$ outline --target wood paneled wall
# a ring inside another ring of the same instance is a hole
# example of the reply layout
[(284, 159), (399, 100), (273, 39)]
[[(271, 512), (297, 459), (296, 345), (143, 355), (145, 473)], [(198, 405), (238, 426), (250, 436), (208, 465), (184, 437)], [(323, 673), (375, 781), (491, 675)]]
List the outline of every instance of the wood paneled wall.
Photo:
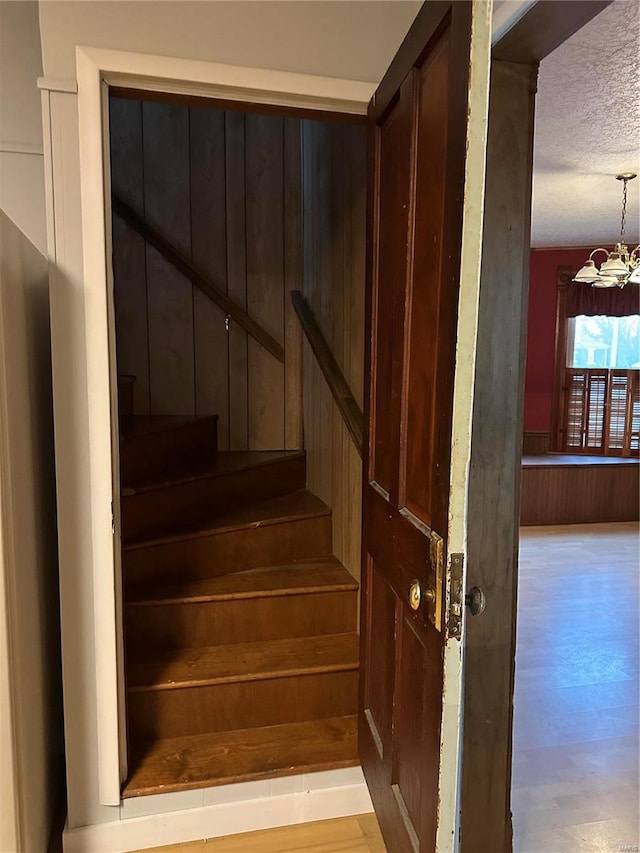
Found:
[(219, 414), (219, 448), (224, 449), (281, 449), (301, 446), (300, 329), (292, 320), (287, 291), (301, 285), (302, 231), (300, 121), (293, 119), (113, 97), (110, 105), (112, 190), (155, 228), (285, 347), (284, 366), (232, 321), (227, 331), (223, 311), (114, 215), (113, 231), (118, 373), (135, 375), (134, 408), (135, 414)]
[[(302, 121), (302, 138), (304, 226), (303, 231), (304, 282), (303, 291), (358, 403), (363, 406), (364, 362), (365, 225), (366, 187), (366, 133), (363, 127), (307, 121)], [(307, 486), (333, 508), (333, 552), (356, 578), (360, 575), (362, 461), (344, 424), (309, 346), (304, 342), (304, 442), (307, 453)]]
[(572, 457), (551, 455), (535, 461), (524, 461), (522, 469), (521, 507), (520, 526), (639, 521), (640, 511), (639, 465), (637, 460), (614, 461), (611, 457), (596, 461)]

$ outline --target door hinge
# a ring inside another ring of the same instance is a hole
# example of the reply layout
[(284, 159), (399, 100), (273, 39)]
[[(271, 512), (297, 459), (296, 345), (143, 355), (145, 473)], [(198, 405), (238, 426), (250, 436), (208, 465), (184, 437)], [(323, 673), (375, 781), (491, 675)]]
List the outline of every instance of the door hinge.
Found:
[(112, 501), (111, 504), (111, 525), (112, 535), (115, 535), (115, 523), (114, 506)]
[(460, 553), (452, 553), (449, 557), (447, 570), (449, 577), (447, 578), (449, 590), (447, 600), (448, 605), (446, 614), (447, 630), (448, 636), (459, 640), (461, 637), (463, 609), (464, 605), (463, 588), (463, 577), (464, 555)]

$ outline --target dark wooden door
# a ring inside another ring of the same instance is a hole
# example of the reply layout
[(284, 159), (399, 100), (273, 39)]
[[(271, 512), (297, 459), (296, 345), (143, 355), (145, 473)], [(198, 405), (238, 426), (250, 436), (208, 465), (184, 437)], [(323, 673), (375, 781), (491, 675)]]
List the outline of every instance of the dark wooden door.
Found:
[[(465, 306), (459, 313), (464, 248), (467, 240), (480, 240), (482, 178), (474, 178), (470, 156), (483, 157), (482, 109), (486, 120), (486, 85), (489, 57), (487, 20), (477, 18), (481, 4), (426, 2), (370, 105), (369, 266), (368, 456), (365, 460), (363, 524), (362, 673), (359, 740), (362, 763), (385, 840), (391, 853), (455, 849), (459, 712), (462, 567), (464, 560), (464, 505), (473, 381), (473, 300), (477, 300), (478, 264), (466, 263)], [(453, 645), (455, 662), (447, 687), (447, 702), (443, 703), (447, 644)], [(443, 738), (443, 711), (456, 707)], [(452, 529), (457, 525), (458, 552), (452, 552)], [(485, 45), (474, 54), (471, 45), (478, 37)], [(461, 349), (457, 345), (464, 323), (467, 330)], [(470, 123), (472, 106), (476, 116), (475, 131)], [(452, 428), (455, 396), (457, 424)], [(450, 518), (455, 494), (456, 518)]]

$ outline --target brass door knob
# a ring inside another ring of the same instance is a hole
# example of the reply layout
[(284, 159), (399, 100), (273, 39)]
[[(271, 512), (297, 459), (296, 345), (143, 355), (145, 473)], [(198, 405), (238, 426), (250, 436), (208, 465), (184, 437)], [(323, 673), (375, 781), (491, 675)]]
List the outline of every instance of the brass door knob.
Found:
[(414, 580), (411, 585), (409, 591), (409, 604), (412, 610), (417, 611), (421, 604), (423, 599), (430, 602), (435, 599), (435, 593), (431, 588), (423, 589), (419, 580)]
[(415, 580), (411, 585), (409, 591), (409, 602), (411, 609), (415, 611), (419, 609), (421, 603), (422, 597), (422, 592), (421, 587), (419, 581)]

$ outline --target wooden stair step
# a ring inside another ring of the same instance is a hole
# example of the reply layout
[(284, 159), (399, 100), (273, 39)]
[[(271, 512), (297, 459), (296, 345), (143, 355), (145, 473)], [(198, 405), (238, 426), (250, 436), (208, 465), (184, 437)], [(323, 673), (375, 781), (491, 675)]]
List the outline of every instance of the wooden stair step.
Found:
[(301, 560), (290, 565), (262, 567), (221, 576), (183, 581), (177, 584), (150, 588), (146, 585), (130, 590), (127, 596), (127, 606), (132, 607), (205, 602), (234, 601), (249, 599), (347, 591), (358, 591), (358, 583), (334, 555), (324, 557)]
[(123, 798), (194, 789), (295, 774), (335, 769), (357, 765), (357, 715), (243, 730), (131, 743), (130, 763), (131, 773), (123, 791)]
[(120, 458), (121, 480), (125, 487), (132, 483), (160, 477), (166, 477), (172, 473), (190, 470), (197, 466), (208, 465), (215, 459), (217, 448), (217, 415), (205, 416), (137, 416), (129, 419), (120, 441)]
[(182, 526), (179, 531), (126, 543), (124, 547), (124, 552), (131, 552), (138, 549), (170, 544), (188, 539), (208, 537), (231, 532), (244, 531), (295, 520), (330, 515), (332, 510), (313, 494), (304, 489), (293, 492), (253, 503), (247, 506), (215, 514), (211, 517), (200, 519), (196, 522)]
[(124, 488), (122, 495), (122, 520), (124, 541), (134, 541), (168, 531), (179, 531), (184, 525), (191, 526), (198, 521), (211, 518), (217, 513), (229, 511), (303, 489), (306, 482), (305, 451), (266, 451), (244, 452), (224, 451), (194, 468)]
[(190, 688), (199, 686), (262, 680), (320, 673), (357, 670), (359, 655), (359, 637), (357, 633), (292, 638), (200, 648), (178, 649), (145, 661), (130, 661), (128, 668), (128, 692)]
[(241, 641), (253, 642), (287, 638), (346, 633), (357, 630), (358, 584), (334, 556), (299, 561), (289, 565), (255, 569), (214, 577), (191, 580), (165, 586), (147, 583), (127, 590), (125, 612), (127, 645), (134, 655), (147, 649), (168, 649), (211, 646)]
[(307, 672), (294, 677), (274, 677), (267, 679), (186, 686), (182, 689), (149, 690), (128, 692), (127, 699), (129, 736), (133, 740), (152, 740), (157, 738), (176, 737), (305, 721), (357, 713), (358, 703), (358, 670), (349, 670), (322, 672)]
[(124, 547), (124, 573), (126, 586), (137, 586), (142, 583), (171, 583), (178, 579), (193, 579), (226, 574), (271, 564), (278, 565), (331, 553), (331, 509), (305, 489), (263, 501), (185, 526), (178, 533), (127, 543)]
[(125, 496), (163, 490), (163, 489), (184, 483), (205, 479), (214, 479), (244, 472), (294, 459), (305, 459), (305, 452), (297, 449), (287, 451), (219, 451), (214, 459), (206, 460), (196, 469), (175, 470), (170, 473), (145, 479), (128, 485), (124, 492)]

